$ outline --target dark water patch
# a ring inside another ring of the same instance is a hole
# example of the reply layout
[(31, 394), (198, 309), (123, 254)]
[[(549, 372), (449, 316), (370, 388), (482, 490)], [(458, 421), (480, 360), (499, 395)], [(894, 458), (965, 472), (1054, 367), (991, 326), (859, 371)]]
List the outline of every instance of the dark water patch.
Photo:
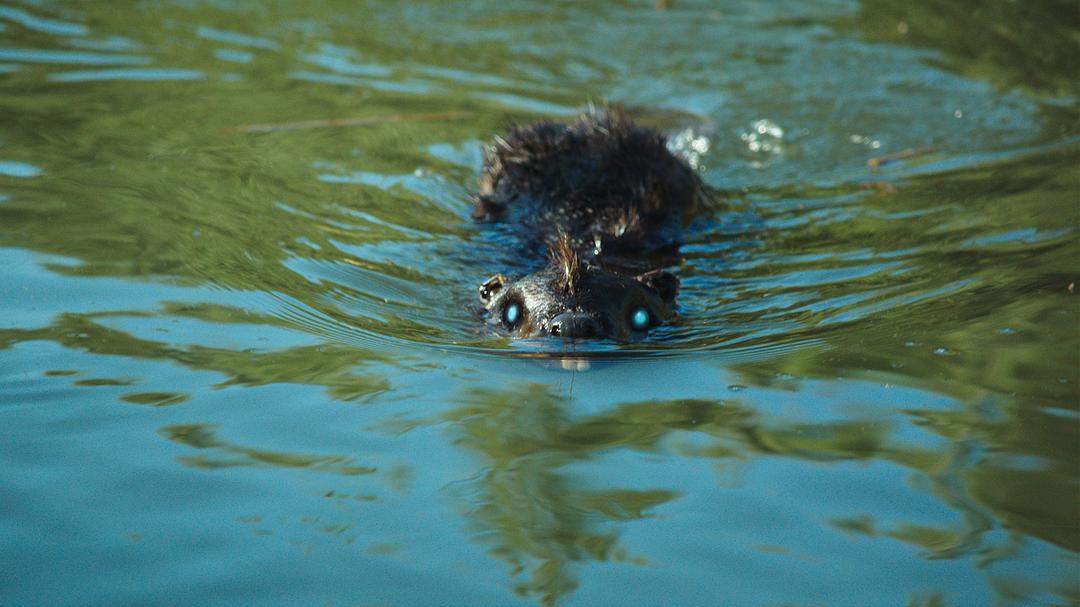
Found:
[(214, 454), (184, 457), (180, 461), (186, 465), (197, 468), (215, 469), (241, 466), (291, 468), (299, 468), (322, 472), (330, 472), (350, 476), (373, 474), (378, 470), (372, 467), (355, 465), (350, 458), (339, 456), (315, 456), (275, 452), (248, 448), (231, 444), (217, 437), (213, 427), (197, 425), (163, 427), (159, 432), (171, 440), (201, 450), (209, 450)]
[[(92, 379), (79, 380), (73, 383), (78, 386), (96, 387), (103, 386), (126, 386), (134, 384), (136, 380), (128, 379), (94, 378), (91, 378)], [(137, 401), (129, 401), (133, 403)]]
[(172, 393), (166, 392), (141, 392), (125, 394), (120, 397), (123, 401), (139, 405), (147, 405), (155, 407), (165, 407), (180, 404), (188, 400), (190, 396), (183, 394)]

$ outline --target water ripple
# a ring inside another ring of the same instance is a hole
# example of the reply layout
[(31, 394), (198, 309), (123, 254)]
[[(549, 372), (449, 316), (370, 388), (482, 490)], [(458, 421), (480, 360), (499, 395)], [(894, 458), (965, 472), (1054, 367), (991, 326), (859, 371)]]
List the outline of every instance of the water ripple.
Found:
[(33, 165), (26, 163), (10, 161), (0, 161), (0, 175), (19, 178), (27, 178), (34, 177), (42, 173), (41, 169)]
[(143, 56), (94, 53), (41, 49), (13, 48), (0, 48), (0, 60), (30, 63), (62, 64), (103, 65), (144, 65), (152, 63), (151, 58)]
[(49, 74), (48, 79), (54, 82), (83, 82), (106, 81), (158, 81), (197, 80), (205, 77), (203, 72), (196, 70), (159, 68), (149, 68), (145, 69), (122, 69), (64, 72)]
[(278, 43), (270, 39), (252, 36), (240, 33), (216, 29), (204, 26), (200, 26), (196, 31), (197, 36), (204, 39), (247, 47), (268, 50), (277, 50), (281, 47)]
[(16, 23), (28, 29), (47, 34), (62, 36), (86, 36), (90, 30), (85, 25), (36, 17), (22, 10), (9, 7), (0, 6), (0, 19), (6, 19)]

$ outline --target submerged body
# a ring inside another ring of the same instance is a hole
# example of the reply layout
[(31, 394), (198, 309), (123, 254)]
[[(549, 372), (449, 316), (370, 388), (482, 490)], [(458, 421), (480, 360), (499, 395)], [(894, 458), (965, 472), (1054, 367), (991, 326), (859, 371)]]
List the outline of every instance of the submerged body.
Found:
[(682, 229), (704, 196), (704, 186), (694, 170), (668, 150), (662, 133), (636, 125), (622, 113), (607, 111), (586, 114), (569, 124), (546, 122), (513, 131), (505, 138), (499, 138), (487, 155), (479, 181), (474, 214), (478, 220), (507, 222), (518, 225), (527, 241), (548, 246), (548, 263), (541, 271), (513, 280), (497, 274), (479, 287), (480, 297), (491, 322), (517, 337), (548, 335), (571, 338), (612, 338), (624, 340), (642, 337), (650, 328), (672, 320), (679, 279), (661, 268), (664, 256), (677, 249)]

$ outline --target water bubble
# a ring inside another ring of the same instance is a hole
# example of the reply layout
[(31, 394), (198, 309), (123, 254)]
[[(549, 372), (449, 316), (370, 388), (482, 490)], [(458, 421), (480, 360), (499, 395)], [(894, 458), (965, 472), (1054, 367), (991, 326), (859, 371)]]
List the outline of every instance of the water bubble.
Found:
[(864, 145), (872, 149), (879, 149), (882, 145), (880, 141), (867, 136), (856, 133), (849, 136), (849, 142), (860, 145)]
[(759, 119), (750, 124), (748, 129), (740, 134), (740, 139), (745, 142), (747, 147), (751, 152), (770, 155), (779, 155), (783, 153), (783, 143), (784, 131), (782, 127), (767, 119)]
[(703, 169), (702, 159), (709, 152), (711, 145), (710, 139), (704, 134), (698, 132), (692, 128), (688, 128), (681, 131), (669, 140), (668, 147), (671, 151), (683, 157), (692, 168)]

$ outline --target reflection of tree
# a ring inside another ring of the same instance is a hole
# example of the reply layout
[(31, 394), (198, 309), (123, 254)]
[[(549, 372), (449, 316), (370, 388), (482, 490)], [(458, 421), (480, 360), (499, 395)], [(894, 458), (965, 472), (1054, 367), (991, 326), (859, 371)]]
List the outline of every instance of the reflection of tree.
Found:
[[(1080, 426), (1075, 415), (1080, 398), (1080, 337), (1077, 333), (1078, 310), (1066, 286), (1074, 280), (1080, 242), (1062, 225), (1062, 217), (1076, 217), (1076, 193), (1080, 188), (1080, 151), (1074, 145), (975, 168), (912, 178), (896, 193), (868, 200), (882, 216), (913, 211), (920, 216), (890, 223), (888, 232), (871, 213), (858, 221), (840, 224), (846, 235), (827, 225), (799, 231), (796, 238), (777, 233), (769, 249), (788, 254), (835, 251), (836, 242), (879, 242), (888, 233), (887, 249), (905, 251), (903, 281), (888, 276), (889, 306), (868, 300), (805, 317), (822, 323), (810, 333), (827, 341), (828, 349), (804, 349), (779, 359), (735, 365), (742, 383), (798, 391), (802, 384), (789, 378), (856, 379), (912, 386), (968, 403), (964, 410), (907, 410), (912, 423), (947, 441), (950, 447), (939, 452), (920, 452), (912, 448), (892, 449), (885, 457), (919, 471), (937, 497), (965, 516), (963, 529), (908, 528), (881, 532), (925, 548), (934, 556), (945, 557), (981, 549), (980, 538), (994, 521), (1019, 534), (1028, 534), (1069, 550), (1080, 549), (1080, 531), (1075, 524), (1076, 481), (1080, 476)], [(871, 521), (848, 519), (837, 522), (846, 529), (878, 533)], [(829, 322), (839, 311), (859, 324), (858, 331)], [(950, 207), (962, 204), (970, 210), (953, 218)], [(941, 288), (956, 292), (943, 297)]]
[[(984, 401), (968, 411), (900, 411), (915, 424), (947, 438), (935, 449), (922, 444), (905, 444), (890, 439), (891, 422), (842, 420), (814, 423), (786, 421), (767, 416), (736, 401), (694, 400), (654, 401), (621, 404), (598, 414), (571, 420), (567, 401), (538, 385), (515, 390), (470, 392), (448, 417), (461, 429), (459, 444), (483, 456), (487, 471), (468, 486), (461, 498), (480, 541), (490, 546), (493, 554), (512, 565), (514, 575), (528, 575), (516, 589), (551, 604), (576, 588), (572, 566), (580, 561), (626, 559), (612, 524), (648, 517), (649, 509), (677, 498), (678, 493), (662, 486), (639, 490), (623, 487), (600, 492), (584, 489), (588, 481), (566, 471), (566, 465), (595, 458), (610, 450), (661, 451), (682, 456), (737, 461), (760, 457), (781, 457), (823, 462), (885, 460), (914, 471), (913, 480), (961, 517), (961, 523), (942, 528), (909, 521), (878, 529), (871, 514), (833, 519), (832, 525), (847, 532), (895, 539), (920, 548), (928, 558), (977, 558), (979, 568), (1014, 555), (1027, 533), (1075, 551), (1075, 463), (1048, 470), (1022, 471), (995, 464), (995, 460), (1039, 452), (1061, 458), (1074, 454), (1080, 441), (1074, 427), (1013, 417), (1019, 410), (993, 422)], [(686, 432), (708, 436), (712, 443), (688, 446), (670, 439)], [(993, 579), (994, 588), (1007, 593), (1010, 582)], [(989, 534), (1002, 525), (1009, 531), (1003, 537)]]
[[(980, 566), (1013, 556), (1029, 535), (1073, 551), (1080, 548), (1080, 535), (1073, 524), (1080, 429), (1075, 420), (1058, 415), (1076, 389), (1069, 383), (1046, 384), (1040, 375), (1029, 375), (1035, 360), (1053, 376), (1066, 361), (1044, 361), (1046, 337), (1038, 334), (1050, 300), (1018, 301), (1007, 311), (1021, 339), (1007, 347), (991, 347), (986, 341), (1009, 338), (992, 330), (995, 320), (973, 321), (936, 337), (963, 356), (942, 357), (924, 348), (924, 354), (877, 334), (894, 330), (886, 324), (860, 333), (874, 349), (855, 347), (800, 351), (782, 359), (738, 365), (741, 382), (795, 391), (804, 389), (797, 377), (873, 379), (931, 389), (972, 405), (962, 409), (912, 409), (890, 412), (945, 440), (904, 444), (889, 438), (895, 422), (843, 419), (818, 423), (771, 417), (739, 400), (682, 399), (621, 403), (587, 416), (573, 416), (569, 401), (543, 386), (468, 392), (446, 417), (461, 432), (456, 443), (483, 458), (485, 473), (466, 485), (460, 501), (479, 541), (512, 567), (517, 591), (551, 605), (576, 588), (575, 567), (590, 561), (644, 562), (619, 544), (620, 527), (679, 497), (677, 490), (662, 485), (639, 488), (620, 478), (589, 479), (572, 467), (616, 451), (654, 452), (735, 463), (763, 456), (822, 462), (884, 460), (910, 469), (920, 487), (963, 518), (960, 523), (939, 528), (912, 521), (881, 528), (867, 512), (831, 521), (842, 531), (899, 540), (921, 549), (928, 558), (977, 558)], [(108, 314), (66, 315), (41, 330), (0, 330), (0, 348), (27, 341), (46, 340), (93, 353), (166, 361), (227, 374), (226, 384), (260, 385), (282, 381), (325, 386), (334, 398), (354, 399), (389, 389), (385, 379), (356, 372), (371, 364), (394, 365), (383, 356), (352, 347), (298, 347), (276, 352), (241, 351), (203, 347), (180, 347), (138, 338), (95, 321)], [(352, 474), (376, 472), (347, 456), (286, 453), (235, 444), (219, 436), (213, 426), (193, 424), (161, 428), (162, 435), (198, 450), (181, 461), (201, 469), (240, 466), (299, 468)], [(234, 318), (230, 308), (170, 306), (172, 315), (188, 315), (208, 322), (251, 321), (251, 315)], [(896, 358), (906, 361), (902, 370), (889, 365)], [(686, 433), (708, 439), (683, 442)], [(1004, 527), (1005, 537), (987, 533)], [(1004, 398), (1006, 390), (1024, 396)]]
[(231, 444), (219, 438), (215, 432), (214, 427), (202, 424), (168, 426), (161, 429), (159, 433), (171, 440), (206, 452), (198, 455), (181, 457), (180, 461), (186, 465), (197, 468), (214, 469), (245, 466), (243, 467), (300, 468), (351, 476), (371, 474), (376, 472), (376, 468), (354, 464), (352, 459), (344, 456), (321, 456), (290, 453), (258, 449)]
[[(331, 345), (305, 346), (266, 352), (196, 346), (178, 347), (159, 342), (141, 339), (119, 330), (98, 324), (94, 319), (126, 314), (65, 314), (58, 317), (51, 326), (37, 329), (0, 329), (0, 350), (21, 342), (40, 340), (53, 341), (62, 346), (95, 354), (125, 356), (154, 360), (168, 360), (194, 369), (221, 372), (229, 377), (221, 385), (262, 385), (279, 382), (300, 383), (325, 386), (333, 398), (344, 400), (359, 399), (388, 389), (387, 380), (375, 375), (358, 374), (355, 370), (371, 363), (393, 364), (390, 358), (378, 353), (351, 346)], [(171, 308), (172, 314), (221, 322), (227, 310), (221, 307), (186, 306)], [(280, 326), (281, 321), (240, 313), (248, 321)]]
[(466, 398), (466, 404), (448, 415), (464, 432), (458, 443), (482, 455), (489, 467), (478, 481), (480, 496), (469, 495), (470, 510), (466, 513), (476, 527), (479, 539), (490, 546), (493, 554), (511, 564), (514, 576), (524, 573), (529, 578), (515, 587), (518, 593), (539, 596), (543, 604), (550, 605), (577, 586), (570, 565), (585, 560), (605, 561), (628, 558), (617, 544), (617, 532), (603, 530), (604, 524), (646, 518), (649, 509), (674, 499), (677, 494), (663, 490), (590, 490), (560, 469), (605, 447), (575, 438), (565, 408), (565, 401), (540, 386), (527, 386), (522, 392), (474, 391)]
[[(68, 262), (47, 264), (47, 269), (62, 276), (127, 278), (283, 294), (346, 326), (429, 340), (442, 331), (410, 307), (419, 294), (439, 292), (447, 276), (430, 272), (420, 254), (449, 257), (432, 241), (442, 235), (464, 235), (461, 218), (414, 191), (355, 184), (347, 186), (323, 182), (311, 164), (324, 157), (348, 158), (356, 142), (345, 136), (332, 143), (315, 138), (283, 147), (269, 139), (222, 132), (221, 128), (251, 120), (251, 107), (271, 102), (253, 91), (243, 104), (216, 104), (211, 120), (225, 122), (193, 129), (208, 118), (206, 111), (169, 95), (126, 111), (92, 112), (80, 118), (75, 137), (68, 133), (45, 136), (51, 142), (43, 146), (40, 130), (5, 132), (5, 138), (50, 165), (49, 170), (35, 179), (5, 183), (0, 208), (0, 246), (66, 257)], [(42, 124), (57, 125), (66, 111), (31, 95), (0, 99), (0, 111)], [(365, 127), (371, 149), (394, 149), (386, 140), (400, 141), (402, 127), (425, 133), (433, 144), (449, 133), (427, 126)], [(343, 310), (354, 301), (385, 304), (365, 307), (366, 314), (351, 314)], [(76, 106), (88, 89), (72, 88), (64, 107)], [(408, 166), (439, 166), (436, 158), (407, 159)], [(117, 133), (155, 133), (148, 144), (143, 137), (118, 138)], [(52, 137), (65, 138), (58, 147)], [(309, 264), (298, 271), (295, 262)], [(315, 266), (326, 274), (313, 275)]]
[(476, 529), (478, 538), (492, 547), (492, 553), (512, 565), (514, 576), (523, 573), (529, 577), (516, 588), (521, 593), (539, 596), (544, 604), (551, 604), (577, 587), (570, 566), (583, 560), (626, 560), (626, 552), (617, 545), (618, 532), (603, 529), (610, 524), (646, 518), (650, 509), (677, 498), (677, 492), (662, 487), (643, 490), (621, 488), (599, 491), (585, 489), (586, 481), (561, 470), (570, 463), (592, 459), (611, 449), (655, 450), (675, 432), (699, 432), (715, 438), (715, 445), (686, 452), (687, 456), (727, 459), (746, 456), (747, 452), (824, 461), (881, 457), (884, 425), (849, 423), (790, 425), (765, 423), (756, 413), (736, 403), (705, 400), (652, 401), (619, 405), (607, 412), (571, 421), (566, 401), (541, 386), (532, 385), (509, 391), (473, 391), (466, 396), (464, 405), (447, 416), (462, 429), (458, 443), (483, 456), (488, 471), (476, 481), (477, 491), (464, 497), (471, 509), (467, 513)]
[[(1080, 347), (1075, 336), (1054, 337), (1045, 319), (1065, 315), (1064, 297), (1025, 298), (984, 312), (982, 300), (955, 301), (954, 315), (969, 320), (945, 331), (932, 317), (922, 326), (909, 320), (898, 339), (896, 325), (882, 321), (859, 332), (859, 340), (873, 347), (839, 343), (830, 351), (805, 350), (778, 361), (738, 365), (743, 383), (797, 390), (799, 385), (785, 386), (776, 376), (834, 379), (844, 376), (907, 385), (947, 395), (969, 404), (962, 410), (908, 410), (903, 412), (918, 426), (946, 440), (949, 447), (941, 452), (921, 452), (912, 448), (890, 451), (883, 456), (920, 472), (931, 481), (930, 489), (944, 502), (965, 515), (967, 530), (948, 542), (925, 536), (914, 543), (933, 547), (932, 552), (944, 556), (974, 547), (972, 536), (987, 530), (991, 516), (1013, 529), (1071, 550), (1080, 550), (1080, 531), (1075, 524), (1076, 479), (1080, 476), (1080, 425), (1075, 418)], [(1046, 344), (1063, 341), (1059, 357), (1048, 356)]]

